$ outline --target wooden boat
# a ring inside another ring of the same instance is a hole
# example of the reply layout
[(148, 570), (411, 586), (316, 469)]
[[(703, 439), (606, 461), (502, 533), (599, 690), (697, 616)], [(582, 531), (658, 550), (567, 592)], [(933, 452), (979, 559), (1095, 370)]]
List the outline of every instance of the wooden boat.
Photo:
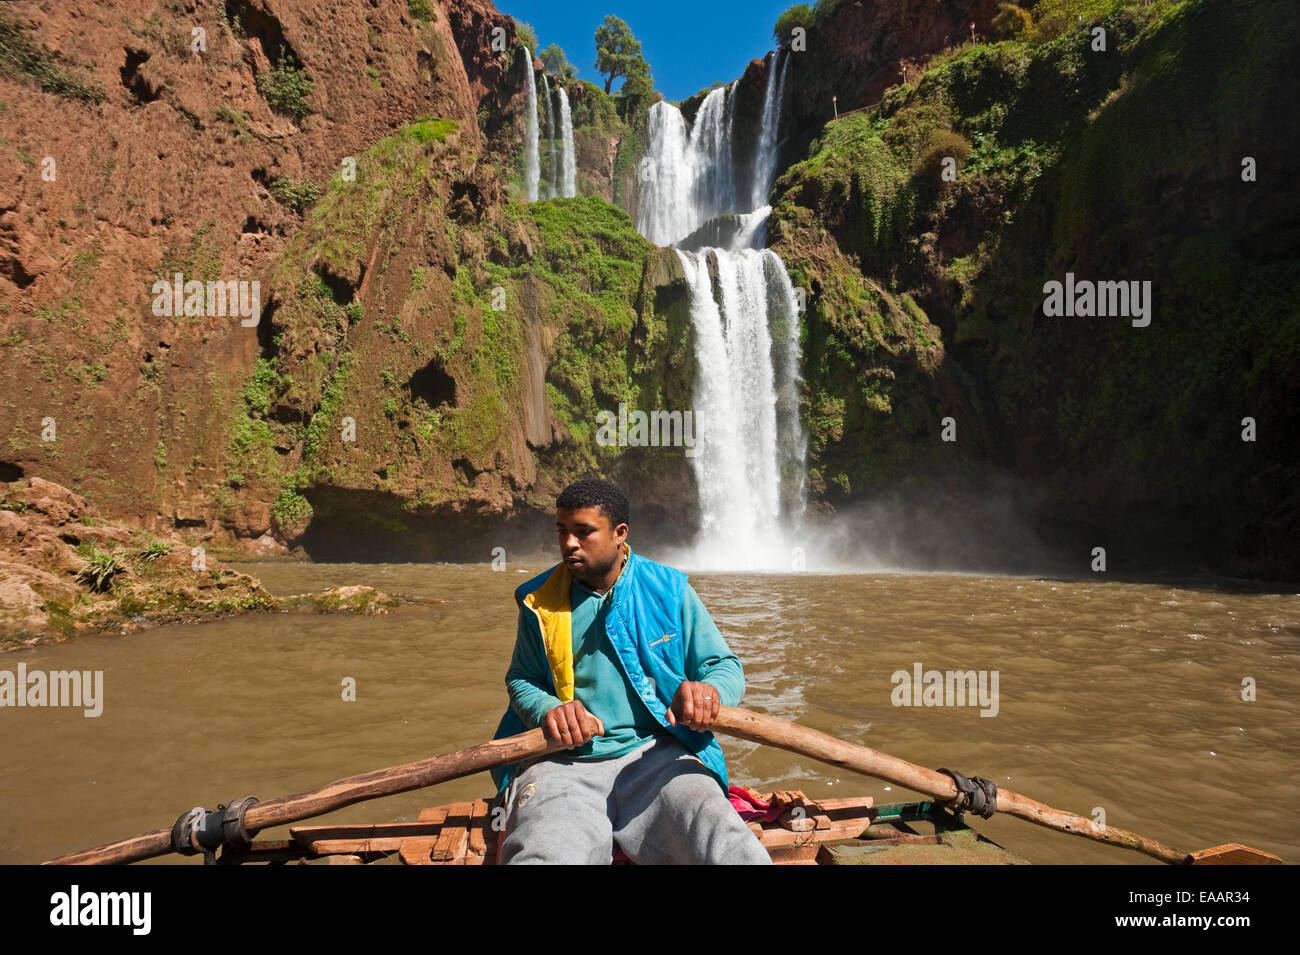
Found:
[[(760, 795), (761, 801), (787, 807), (776, 821), (747, 823), (778, 865), (877, 865), (1028, 864), (1024, 860), (964, 824), (949, 810), (930, 802), (906, 802), (875, 806), (871, 797), (810, 799), (798, 790)], [(406, 865), (496, 865), (498, 834), (492, 827), (489, 801), (479, 800), (424, 809), (416, 822), (292, 827), (289, 841), (255, 840), (243, 851), (223, 852), (217, 864), (275, 863), (367, 864), (395, 858)]]
[[(962, 823), (962, 811), (1011, 815), (1048, 828), (1138, 852), (1171, 864), (1282, 864), (1276, 855), (1234, 843), (1186, 852), (1141, 835), (1048, 806), (1029, 797), (950, 770), (930, 770), (894, 756), (774, 717), (723, 705), (710, 728), (716, 732), (794, 752), (845, 770), (880, 779), (933, 799), (874, 807), (870, 798), (813, 800), (797, 790), (757, 796), (760, 803), (775, 803), (780, 811), (772, 822), (750, 824), (774, 861), (781, 864), (974, 864), (1026, 862)], [(195, 808), (170, 825), (105, 845), (64, 855), (46, 864), (123, 864), (172, 853), (203, 854), (218, 865), (248, 862), (376, 862), (395, 855), (406, 864), (494, 864), (498, 837), (486, 799), (424, 809), (415, 822), (291, 828), (288, 841), (257, 841), (258, 832), (326, 814), (360, 801), (415, 790), (565, 749), (562, 743), (548, 741), (540, 728), (458, 751), (348, 777), (302, 793), (265, 800), (244, 797), (214, 810)]]

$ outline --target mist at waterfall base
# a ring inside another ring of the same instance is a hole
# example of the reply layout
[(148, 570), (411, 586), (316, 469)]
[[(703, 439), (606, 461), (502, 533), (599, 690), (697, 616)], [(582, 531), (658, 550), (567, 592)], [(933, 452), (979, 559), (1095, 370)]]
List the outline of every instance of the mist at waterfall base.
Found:
[(737, 572), (775, 574), (1001, 574), (1078, 576), (1087, 570), (1087, 551), (1066, 553), (1044, 542), (1026, 518), (1022, 504), (1029, 492), (1013, 477), (1003, 476), (978, 489), (933, 490), (924, 495), (901, 493), (821, 510), (810, 508), (797, 523), (790, 524), (748, 550), (734, 550), (732, 534), (701, 530), (686, 544), (674, 543), (649, 521), (638, 520), (639, 502), (633, 499), (628, 541), (648, 557), (691, 572)]

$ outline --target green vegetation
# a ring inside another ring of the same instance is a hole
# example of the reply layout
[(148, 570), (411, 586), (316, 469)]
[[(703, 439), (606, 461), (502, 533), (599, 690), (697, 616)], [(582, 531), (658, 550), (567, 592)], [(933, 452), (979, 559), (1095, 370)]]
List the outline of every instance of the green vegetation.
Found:
[(255, 363), (253, 373), (245, 387), (243, 395), (243, 403), (249, 415), (264, 416), (269, 413), (272, 401), (282, 381), (272, 362), (264, 358), (259, 358)]
[(307, 101), (314, 85), (309, 75), (297, 65), (291, 53), (283, 49), (269, 73), (258, 74), (256, 78), (257, 88), (272, 110), (299, 121), (313, 111)]
[(773, 28), (773, 39), (781, 46), (788, 45), (792, 39), (791, 31), (796, 27), (803, 27), (807, 32), (808, 49), (815, 49), (811, 38), (816, 30), (824, 28), (839, 8), (841, 0), (815, 0), (814, 4), (801, 3), (793, 5), (779, 16)]
[(140, 556), (143, 561), (151, 563), (166, 555), (170, 552), (170, 547), (164, 542), (156, 540), (150, 540), (142, 551)]
[[(213, 281), (219, 277), (222, 261), (222, 249), (216, 237), (212, 235), (216, 225), (216, 218), (209, 218), (183, 243), (179, 238), (174, 240), (158, 269), (158, 275), (170, 277), (177, 272), (183, 273), (185, 280)], [(157, 276), (150, 275), (144, 278), (144, 282), (151, 287)]]
[(7, 12), (0, 8), (0, 74), (18, 80), (25, 79), (34, 81), (41, 90), (95, 105), (105, 100), (105, 91), (93, 84), (80, 81), (65, 70), (48, 50), (32, 41), (10, 22)]
[(284, 488), (279, 494), (272, 505), (271, 514), (272, 522), (278, 530), (284, 531), (294, 527), (312, 513), (311, 505), (301, 494), (290, 488)]
[(343, 399), (350, 370), (351, 354), (345, 353), (339, 358), (337, 366), (323, 388), (319, 405), (306, 430), (303, 446), (303, 460), (306, 465), (315, 462), (322, 452), (327, 438), (338, 428), (339, 409)]
[(245, 483), (249, 474), (261, 478), (270, 478), (278, 468), (277, 456), (274, 451), (276, 433), (265, 419), (277, 394), (282, 390), (284, 384), (273, 363), (265, 358), (259, 358), (241, 396), (240, 406), (236, 411), (231, 433), (227, 469), (230, 486), (239, 486)]
[(613, 80), (619, 77), (649, 77), (649, 67), (641, 53), (641, 44), (635, 38), (628, 24), (617, 16), (607, 15), (595, 32), (597, 58), (594, 67), (599, 73), (606, 74), (604, 92), (609, 95)]
[(551, 43), (538, 54), (542, 61), (547, 71), (556, 75), (563, 81), (570, 83), (576, 79), (577, 71), (569, 61), (565, 52), (558, 44)]
[(216, 111), (216, 119), (226, 122), (234, 127), (241, 140), (250, 140), (253, 136), (248, 124), (251, 117), (246, 111), (237, 113), (223, 103)]
[(407, 137), (412, 141), (419, 144), (442, 143), (450, 133), (456, 131), (459, 127), (458, 123), (454, 120), (426, 117), (420, 119), (404, 128), (398, 135)]
[(1024, 9), (1014, 4), (1008, 3), (999, 3), (999, 12), (993, 19), (991, 24), (995, 37), (1002, 40), (1028, 39), (1034, 35), (1034, 23), (1032, 15)]
[(407, 0), (407, 7), (409, 12), (415, 19), (428, 22), (432, 22), (436, 19), (436, 15), (431, 5), (428, 0)]
[(516, 36), (518, 43), (524, 46), (536, 57), (539, 41), (535, 29), (526, 22), (515, 20)]
[(88, 562), (75, 576), (78, 581), (86, 584), (95, 592), (102, 593), (108, 590), (114, 577), (126, 569), (116, 554), (111, 552), (101, 551), (92, 547), (87, 558)]
[[(643, 388), (663, 388), (661, 355), (683, 342), (685, 335), (668, 336), (651, 316), (641, 313), (650, 328), (638, 361), (629, 355), (629, 346), (638, 315), (641, 282), (653, 247), (637, 234), (628, 215), (596, 197), (552, 200), (511, 209), (515, 215), (532, 217), (540, 240), (532, 260), (523, 266), (493, 270), (493, 284), (535, 276), (543, 281), (538, 313), (564, 330), (556, 341), (546, 385), (554, 409), (574, 438), (572, 466), (598, 467), (593, 435), (595, 413), (624, 401), (635, 403)], [(498, 383), (514, 383), (513, 361), (506, 363), (500, 337), (489, 320), (484, 322), (487, 353), (479, 362), (491, 365)], [(513, 308), (498, 316), (503, 323), (518, 323)], [(519, 344), (514, 340), (509, 350), (518, 355)], [(519, 296), (509, 295), (507, 301), (517, 303)], [(654, 364), (656, 373), (646, 372)]]
[(792, 30), (796, 27), (801, 27), (806, 31), (810, 31), (816, 20), (816, 16), (812, 8), (806, 3), (800, 3), (791, 6), (779, 17), (773, 27), (773, 37), (778, 45), (788, 45), (792, 38)]
[[(357, 157), (356, 182), (345, 182), (338, 172), (333, 176), (323, 194), (312, 208), (307, 230), (312, 238), (301, 262), (317, 262), (341, 272), (350, 271), (363, 256), (365, 244), (384, 222), (397, 216), (415, 175), (427, 169), (427, 157), (431, 147), (445, 142), (448, 135), (459, 128), (456, 121), (424, 117), (381, 140)], [(299, 286), (300, 261), (286, 261), (283, 279)]]
[(280, 177), (270, 182), (268, 190), (277, 201), (301, 214), (318, 200), (322, 193), (322, 189), (310, 180), (295, 180), (288, 177)]
[(99, 240), (91, 240), (89, 247), (71, 256), (66, 271), (72, 282), (72, 288), (68, 294), (58, 300), (35, 310), (35, 316), (53, 324), (60, 324), (66, 319), (70, 319), (74, 327), (80, 329), (84, 323), (84, 318), (81, 314), (84, 296), (89, 292), (96, 277), (103, 250)]

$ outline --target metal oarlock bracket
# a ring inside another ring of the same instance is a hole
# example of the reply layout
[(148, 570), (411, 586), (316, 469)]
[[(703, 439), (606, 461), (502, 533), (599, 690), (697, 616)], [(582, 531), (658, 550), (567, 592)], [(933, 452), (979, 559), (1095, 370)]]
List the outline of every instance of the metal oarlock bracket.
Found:
[(244, 817), (247, 808), (259, 801), (256, 797), (246, 796), (212, 810), (196, 807), (180, 815), (171, 829), (171, 845), (173, 850), (182, 855), (204, 854), (204, 865), (215, 864), (217, 850), (228, 851), (233, 848), (243, 848), (249, 846), (258, 830), (250, 832), (245, 828)]
[(970, 811), (986, 819), (991, 817), (997, 810), (997, 785), (991, 780), (980, 777), (967, 777), (958, 772), (943, 768), (935, 770), (952, 778), (957, 788), (956, 798), (946, 804), (960, 822), (964, 812)]

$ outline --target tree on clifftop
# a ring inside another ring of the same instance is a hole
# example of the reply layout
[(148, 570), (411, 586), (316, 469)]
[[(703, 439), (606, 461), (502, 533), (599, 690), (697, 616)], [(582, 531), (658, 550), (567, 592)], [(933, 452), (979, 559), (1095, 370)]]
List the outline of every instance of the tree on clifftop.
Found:
[(570, 82), (576, 78), (576, 70), (568, 60), (564, 50), (558, 44), (552, 43), (538, 54), (547, 70)]
[(639, 73), (649, 74), (649, 67), (641, 54), (641, 45), (635, 38), (626, 22), (614, 15), (606, 15), (603, 24), (594, 31), (598, 57), (594, 67), (598, 72), (606, 74), (605, 93), (610, 93), (613, 80), (617, 77), (626, 77)]

